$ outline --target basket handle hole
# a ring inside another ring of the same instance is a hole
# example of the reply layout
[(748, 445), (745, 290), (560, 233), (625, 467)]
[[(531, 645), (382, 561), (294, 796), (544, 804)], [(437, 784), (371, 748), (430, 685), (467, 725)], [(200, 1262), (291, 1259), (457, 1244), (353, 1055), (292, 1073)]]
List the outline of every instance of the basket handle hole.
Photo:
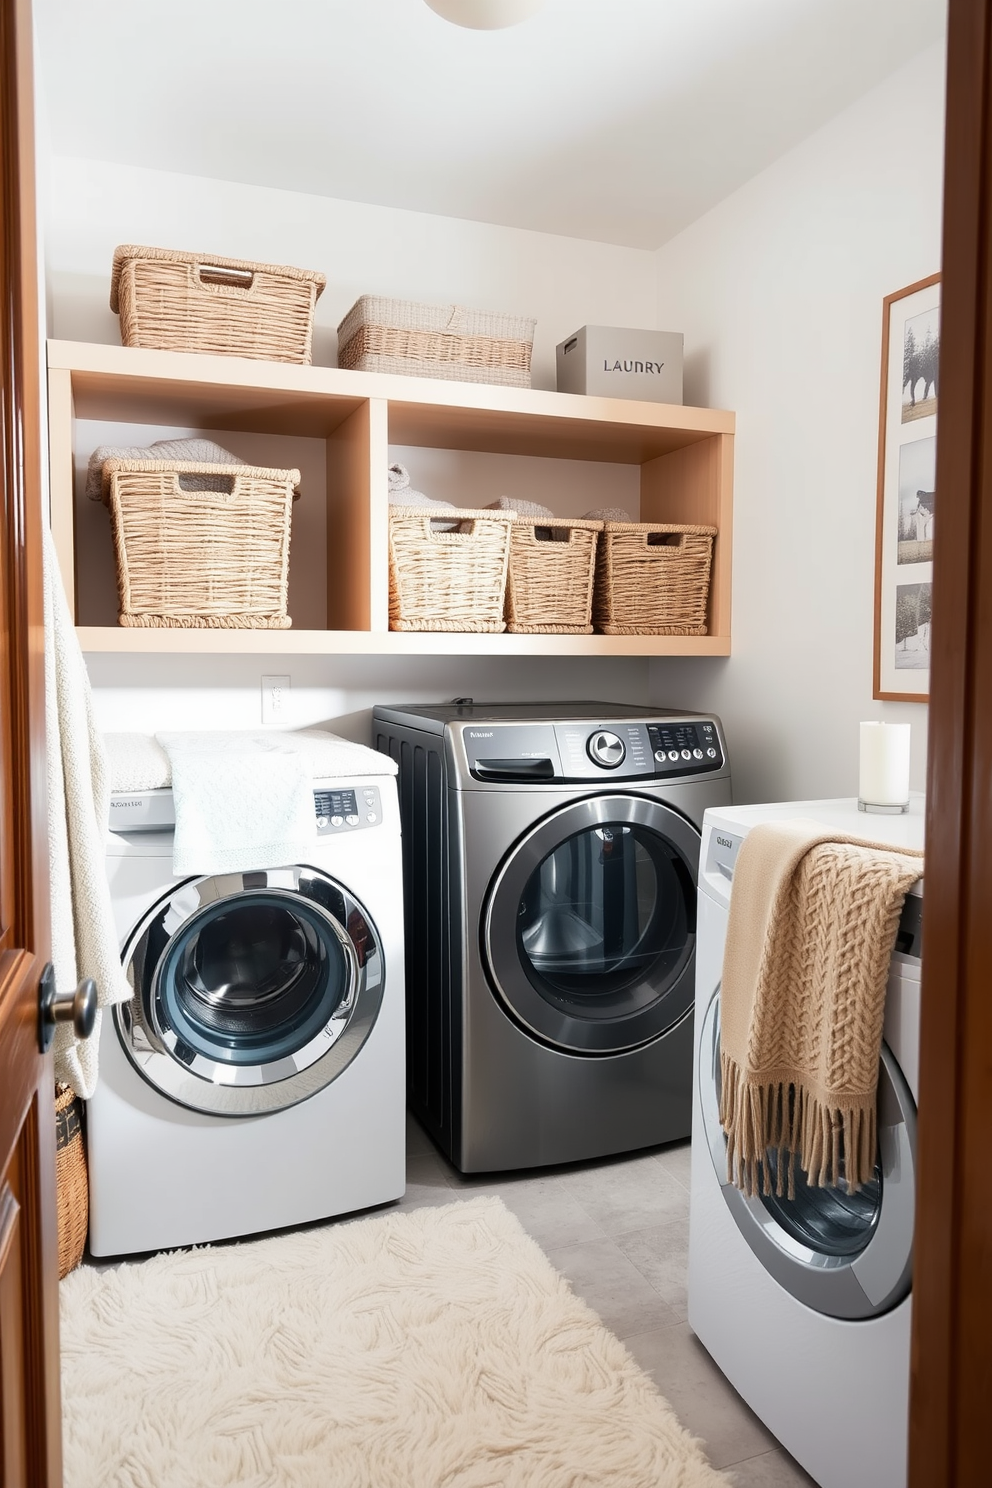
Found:
[(207, 491), (229, 495), (233, 494), (235, 486), (235, 476), (179, 473), (177, 477), (179, 489), (186, 492), (200, 492)]
[(652, 532), (646, 535), (647, 546), (681, 547), (684, 541), (684, 534), (675, 533)]
[(211, 265), (197, 265), (198, 280), (203, 284), (215, 285), (229, 288), (245, 290), (250, 289), (254, 281), (254, 272), (247, 269), (229, 268)]
[(541, 542), (558, 542), (567, 544), (570, 540), (571, 534), (569, 528), (555, 528), (535, 526), (533, 532), (535, 540)]

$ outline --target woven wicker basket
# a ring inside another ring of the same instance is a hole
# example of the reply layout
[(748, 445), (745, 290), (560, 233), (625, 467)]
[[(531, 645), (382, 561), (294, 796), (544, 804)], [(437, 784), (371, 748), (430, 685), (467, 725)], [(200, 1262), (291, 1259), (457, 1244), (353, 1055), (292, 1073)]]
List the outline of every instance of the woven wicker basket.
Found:
[(68, 1086), (55, 1086), (57, 1214), (59, 1276), (64, 1277), (80, 1263), (85, 1247), (88, 1229), (88, 1181), (85, 1146), (82, 1122), (82, 1103)]
[[(110, 508), (117, 564), (121, 625), (133, 627), (286, 629), (292, 625), (287, 610), (291, 507), (300, 471), (190, 462), (108, 460), (104, 466), (104, 499)], [(183, 477), (196, 477), (199, 489), (183, 490)], [(206, 478), (213, 489), (201, 489)]]
[(592, 618), (597, 631), (607, 634), (660, 634), (705, 635), (713, 543), (718, 529), (707, 526), (605, 522), (599, 544)]
[(535, 325), (534, 319), (496, 312), (479, 311), (453, 305), (439, 306), (366, 295), (359, 299), (338, 327), (339, 367), (480, 383), (529, 387), (532, 345)]
[[(504, 631), (504, 599), (513, 513), (462, 509), (445, 510), (440, 523), (438, 509), (392, 506), (389, 515), (389, 629), (405, 631), (498, 632)], [(458, 524), (453, 530), (442, 530), (453, 522)]]
[(591, 614), (597, 540), (604, 523), (594, 520), (547, 518), (533, 519), (518, 517), (512, 525), (506, 596), (507, 629), (513, 633), (562, 634), (588, 634), (592, 632)]
[(239, 356), (255, 359), (305, 364), (312, 361), (312, 329), (315, 303), (326, 283), (325, 276), (317, 272), (164, 249), (122, 245), (114, 252), (110, 307), (120, 315), (121, 340), (124, 346)]

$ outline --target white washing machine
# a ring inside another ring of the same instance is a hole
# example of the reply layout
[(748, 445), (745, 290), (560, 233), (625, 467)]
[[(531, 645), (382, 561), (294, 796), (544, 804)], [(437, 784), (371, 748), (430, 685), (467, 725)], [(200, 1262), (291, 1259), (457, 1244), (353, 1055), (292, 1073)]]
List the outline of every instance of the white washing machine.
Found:
[(314, 786), (317, 830), (310, 862), (264, 871), (177, 878), (172, 869), (174, 822), (171, 789), (114, 795), (106, 862), (124, 963), (135, 997), (104, 1017), (100, 1037), (100, 1079), (87, 1108), (91, 1251), (98, 1256), (134, 1253), (242, 1236), (381, 1205), (402, 1196), (405, 1186), (405, 1088), (402, 872), (398, 801), (393, 775), (371, 773), (358, 778), (316, 780)]
[(914, 796), (908, 813), (898, 816), (860, 813), (855, 800), (813, 801), (709, 810), (704, 817), (699, 896), (689, 1269), (689, 1323), (740, 1395), (822, 1488), (906, 1488), (911, 1282), (914, 1218), (919, 1035), (922, 880), (908, 893), (889, 974), (879, 1083), (879, 1149), (874, 1180), (855, 1195), (807, 1186), (797, 1170), (796, 1199), (747, 1198), (727, 1181), (725, 1140), (719, 1121), (719, 989), (733, 871), (739, 847), (750, 828), (760, 822), (798, 817), (821, 821), (826, 829), (902, 847), (923, 848), (924, 797)]

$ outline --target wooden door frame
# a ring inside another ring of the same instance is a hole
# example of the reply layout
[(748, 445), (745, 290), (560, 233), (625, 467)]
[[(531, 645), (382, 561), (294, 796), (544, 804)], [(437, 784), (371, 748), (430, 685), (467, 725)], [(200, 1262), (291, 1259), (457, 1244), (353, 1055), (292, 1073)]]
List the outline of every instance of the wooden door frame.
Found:
[[(50, 953), (50, 932), (44, 713), (44, 659), (42, 434), (31, 0), (0, 0), (0, 445), (0, 645), (0, 703), (1, 759), (0, 892), (0, 1174), (4, 1175), (0, 1266), (12, 1279), (4, 1303), (0, 1342), (4, 1363), (4, 1397), (0, 1411), (0, 1473), (6, 1468), (31, 1488), (56, 1488), (61, 1482), (61, 1420), (58, 1367), (58, 1272), (55, 1188), (55, 1125), (51, 1058), (39, 1055), (37, 1022), (40, 973)], [(24, 1374), (15, 1382), (5, 1368), (17, 1356)]]
[(940, 407), (936, 484), (940, 494), (934, 573), (927, 805), (925, 921), (919, 1124), (919, 1175), (914, 1282), (910, 1439), (910, 1488), (983, 1488), (990, 1480), (987, 1416), (992, 1402), (992, 1206), (988, 1198), (988, 1149), (992, 1126), (992, 974), (988, 929), (992, 913), (992, 179), (992, 0), (949, 0)]

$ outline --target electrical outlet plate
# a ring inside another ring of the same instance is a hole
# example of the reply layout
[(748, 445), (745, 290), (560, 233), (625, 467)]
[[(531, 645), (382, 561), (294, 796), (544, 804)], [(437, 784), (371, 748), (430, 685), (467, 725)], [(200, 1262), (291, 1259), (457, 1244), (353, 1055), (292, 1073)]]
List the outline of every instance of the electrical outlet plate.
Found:
[(261, 720), (263, 725), (284, 723), (288, 714), (289, 694), (291, 686), (291, 677), (287, 675), (263, 675), (261, 679)]

